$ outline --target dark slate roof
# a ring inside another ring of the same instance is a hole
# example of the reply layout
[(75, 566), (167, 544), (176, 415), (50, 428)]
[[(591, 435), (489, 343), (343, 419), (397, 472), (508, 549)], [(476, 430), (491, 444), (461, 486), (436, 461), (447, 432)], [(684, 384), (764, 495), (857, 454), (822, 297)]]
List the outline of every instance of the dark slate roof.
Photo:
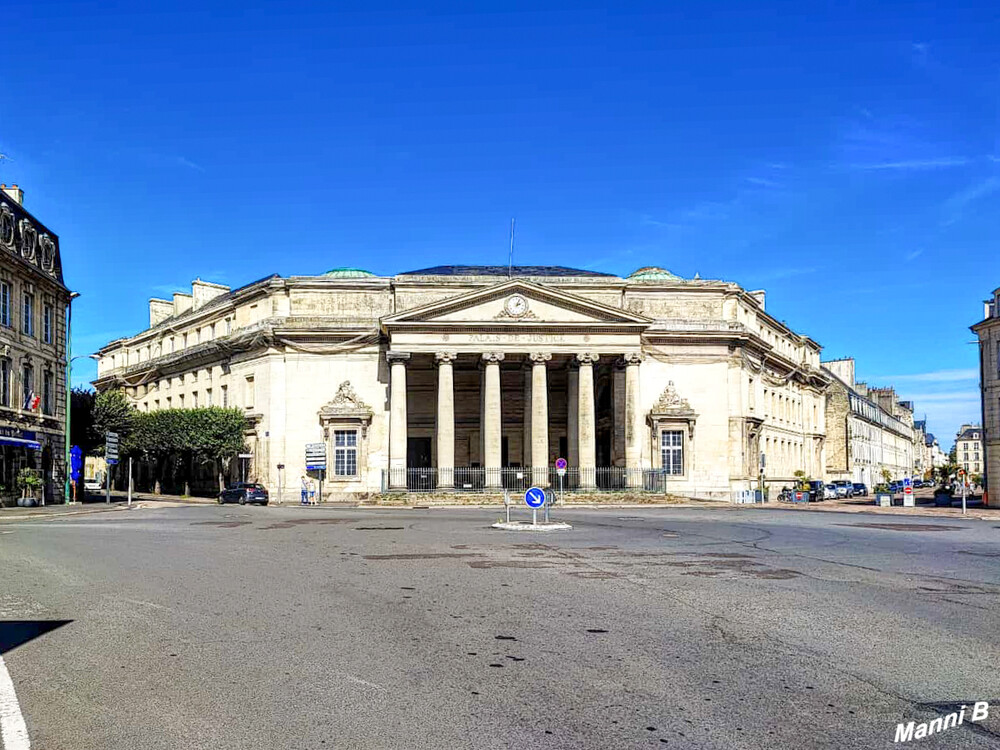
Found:
[(406, 272), (399, 275), (477, 276), (498, 276), (505, 277), (509, 275), (513, 277), (539, 276), (556, 277), (615, 277), (614, 274), (559, 266), (513, 266), (444, 265)]
[(981, 427), (975, 426), (967, 429), (958, 435), (956, 439), (959, 440), (977, 440), (973, 436), (974, 433), (979, 433), (980, 437), (979, 438), (981, 441), (982, 437), (982, 431)]

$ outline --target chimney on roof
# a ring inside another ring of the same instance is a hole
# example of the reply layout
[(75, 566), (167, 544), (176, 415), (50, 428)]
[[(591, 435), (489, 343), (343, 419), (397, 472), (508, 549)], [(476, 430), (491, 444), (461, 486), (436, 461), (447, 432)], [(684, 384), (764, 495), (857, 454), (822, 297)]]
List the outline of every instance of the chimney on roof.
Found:
[(23, 201), (24, 191), (15, 184), (8, 186), (5, 184), (0, 184), (0, 191), (16, 202), (20, 205), (23, 205)]
[(174, 303), (169, 300), (165, 300), (157, 298), (149, 298), (149, 324), (151, 328), (174, 314)]
[(199, 278), (192, 282), (192, 287), (193, 309), (198, 309), (213, 299), (217, 297), (230, 292), (230, 288), (224, 285), (211, 282), (204, 281)]

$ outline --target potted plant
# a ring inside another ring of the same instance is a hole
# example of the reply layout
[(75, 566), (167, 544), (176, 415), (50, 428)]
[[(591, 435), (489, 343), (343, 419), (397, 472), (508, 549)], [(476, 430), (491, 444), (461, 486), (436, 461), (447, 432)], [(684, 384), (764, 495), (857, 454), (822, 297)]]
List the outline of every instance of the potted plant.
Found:
[(20, 470), (17, 476), (16, 481), (18, 487), (21, 491), (21, 497), (18, 501), (18, 506), (23, 507), (34, 507), (39, 504), (40, 493), (42, 486), (42, 481), (38, 474), (37, 470), (25, 467)]
[(875, 505), (882, 507), (888, 507), (892, 505), (892, 494), (889, 483), (891, 479), (891, 474), (887, 469), (883, 467), (880, 473), (882, 481), (874, 486)]

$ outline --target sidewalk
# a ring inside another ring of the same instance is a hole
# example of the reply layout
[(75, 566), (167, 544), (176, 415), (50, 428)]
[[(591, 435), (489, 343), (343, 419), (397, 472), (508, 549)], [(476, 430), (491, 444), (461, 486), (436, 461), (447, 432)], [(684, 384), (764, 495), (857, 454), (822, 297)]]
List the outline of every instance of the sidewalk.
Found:
[(866, 503), (841, 500), (828, 500), (816, 503), (792, 503), (772, 502), (764, 504), (742, 504), (732, 506), (739, 509), (749, 508), (810, 512), (864, 513), (883, 515), (899, 515), (942, 518), (971, 519), (1000, 522), (1000, 508), (990, 508), (979, 505), (968, 507), (967, 514), (963, 516), (961, 507), (936, 507), (932, 504), (919, 504), (914, 507), (891, 506), (887, 508), (875, 506), (872, 502)]
[(128, 510), (125, 502), (113, 502), (109, 505), (105, 503), (69, 504), (60, 504), (41, 506), (31, 508), (9, 507), (0, 508), (0, 523), (36, 518), (60, 517), (113, 511)]

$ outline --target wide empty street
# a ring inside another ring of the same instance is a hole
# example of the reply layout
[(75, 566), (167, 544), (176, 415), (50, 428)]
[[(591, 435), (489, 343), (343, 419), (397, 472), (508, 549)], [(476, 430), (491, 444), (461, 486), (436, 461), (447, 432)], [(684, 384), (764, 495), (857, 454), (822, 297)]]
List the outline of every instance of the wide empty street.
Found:
[(202, 506), (125, 510), (14, 521), (0, 516), (0, 642), (32, 746), (41, 750), (241, 748), (861, 748), (892, 747), (897, 722), (930, 720), (978, 700), (991, 702), (991, 717), (911, 743), (922, 748), (1000, 747), (1000, 527), (988, 521), (776, 510), (680, 508), (561, 510), (555, 516), (574, 525), (571, 531), (532, 535), (491, 530), (499, 511), (478, 509), (360, 509)]

